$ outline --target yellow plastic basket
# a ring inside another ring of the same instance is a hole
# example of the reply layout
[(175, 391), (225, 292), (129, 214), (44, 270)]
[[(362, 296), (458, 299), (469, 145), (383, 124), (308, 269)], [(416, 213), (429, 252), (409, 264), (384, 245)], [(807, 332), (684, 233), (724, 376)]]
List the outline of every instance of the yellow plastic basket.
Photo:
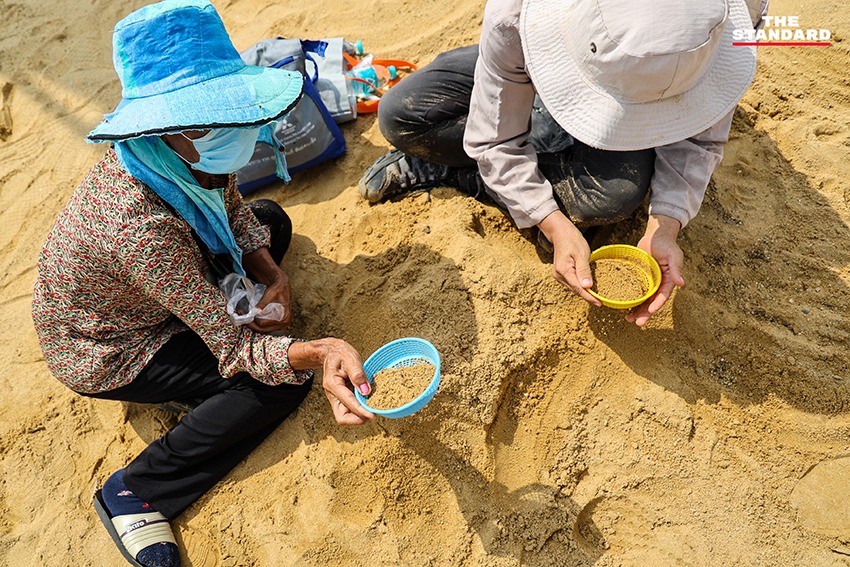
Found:
[(638, 299), (629, 301), (616, 301), (605, 298), (588, 289), (589, 293), (601, 301), (603, 305), (616, 309), (630, 309), (643, 303), (653, 295), (659, 288), (662, 277), (661, 270), (656, 260), (651, 256), (639, 248), (628, 245), (608, 245), (593, 251), (590, 257), (590, 262), (601, 259), (613, 259), (628, 262), (638, 268), (644, 279), (645, 288), (649, 290), (645, 295)]

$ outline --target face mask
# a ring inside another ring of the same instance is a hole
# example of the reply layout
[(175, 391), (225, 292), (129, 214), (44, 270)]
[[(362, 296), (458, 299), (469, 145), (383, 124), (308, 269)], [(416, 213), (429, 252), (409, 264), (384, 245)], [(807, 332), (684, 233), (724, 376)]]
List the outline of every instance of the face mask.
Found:
[(192, 139), (187, 137), (181, 132), (193, 145), (199, 154), (199, 161), (195, 163), (186, 162), (194, 169), (212, 174), (227, 174), (235, 172), (247, 164), (251, 159), (259, 134), (259, 128), (225, 128), (223, 129), (213, 129), (200, 138)]

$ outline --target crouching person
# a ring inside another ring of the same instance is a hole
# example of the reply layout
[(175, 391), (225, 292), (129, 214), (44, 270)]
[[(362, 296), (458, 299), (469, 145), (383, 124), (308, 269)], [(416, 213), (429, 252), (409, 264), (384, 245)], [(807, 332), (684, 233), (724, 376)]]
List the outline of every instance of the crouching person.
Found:
[[(288, 71), (247, 66), (242, 62), (213, 6), (205, 0), (167, 0), (136, 11), (117, 24), (113, 36), (115, 66), (123, 86), (123, 101), (89, 136), (89, 141), (113, 143), (72, 195), (49, 234), (39, 260), (32, 315), (45, 359), (53, 374), (70, 389), (87, 397), (144, 403), (185, 402), (194, 407), (181, 421), (105, 482), (95, 501), (100, 517), (128, 562), (149, 567), (180, 565), (180, 557), (169, 523), (227, 474), (291, 414), (311, 389), (313, 369), (323, 368), (323, 386), (338, 424), (360, 425), (375, 417), (356, 402), (352, 388), (370, 391), (359, 354), (349, 343), (331, 337), (307, 342), (286, 336), (291, 301), (288, 277), (279, 267), (291, 237), (291, 223), (282, 209), (270, 200), (243, 205), (232, 174), (248, 162), (261, 131), (290, 111), (302, 93), (302, 76)], [(256, 319), (247, 326), (234, 326), (226, 312), (224, 296), (214, 282), (231, 271), (268, 286), (257, 307), (276, 302), (284, 306), (284, 320)], [(279, 155), (278, 173), (285, 177), (283, 158)]]

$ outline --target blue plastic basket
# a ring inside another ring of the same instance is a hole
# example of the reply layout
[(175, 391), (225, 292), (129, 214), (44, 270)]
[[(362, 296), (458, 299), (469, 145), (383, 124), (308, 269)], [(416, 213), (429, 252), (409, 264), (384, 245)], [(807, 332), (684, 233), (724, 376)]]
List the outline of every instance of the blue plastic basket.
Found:
[(373, 353), (364, 364), (364, 369), (371, 384), (376, 373), (384, 369), (411, 366), (423, 363), (429, 363), (435, 366), (434, 376), (426, 390), (415, 399), (399, 408), (389, 409), (375, 409), (369, 406), (367, 398), (355, 389), (355, 395), (359, 403), (373, 413), (391, 418), (397, 418), (409, 416), (424, 407), (433, 397), (439, 387), (440, 379), (440, 356), (435, 347), (428, 341), (418, 338), (402, 338), (386, 344)]

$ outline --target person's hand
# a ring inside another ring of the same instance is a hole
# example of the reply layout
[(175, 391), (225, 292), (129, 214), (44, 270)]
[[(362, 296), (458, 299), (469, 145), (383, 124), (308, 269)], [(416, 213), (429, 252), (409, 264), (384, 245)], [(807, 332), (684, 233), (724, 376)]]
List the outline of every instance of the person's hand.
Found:
[(288, 277), (272, 259), (267, 248), (262, 247), (243, 256), (243, 265), (248, 276), (256, 282), (264, 284), (267, 288), (257, 307), (263, 308), (270, 303), (280, 303), (284, 309), (284, 318), (280, 321), (255, 317), (254, 321), (248, 324), (247, 327), (257, 332), (266, 333), (285, 330), (289, 325), (291, 316), (291, 289)]
[(601, 302), (587, 291), (593, 284), (592, 275), (589, 265), (590, 247), (578, 228), (560, 211), (555, 211), (545, 218), (538, 226), (554, 247), (553, 277), (557, 281), (571, 290), (579, 297), (596, 306), (601, 306)]
[(323, 368), (323, 387), (337, 422), (341, 425), (361, 425), (374, 418), (374, 414), (360, 405), (353, 393), (355, 387), (364, 395), (368, 395), (371, 390), (362, 364), (362, 360), (357, 350), (345, 341), (334, 338), (325, 338), (306, 342), (294, 342), (289, 346), (288, 358), (293, 369)]
[(682, 287), (685, 283), (682, 276), (684, 256), (676, 241), (680, 224), (677, 220), (662, 215), (650, 215), (645, 234), (638, 244), (640, 248), (655, 258), (661, 268), (662, 280), (659, 289), (654, 295), (641, 305), (637, 307), (626, 316), (627, 321), (634, 322), (639, 326), (645, 325), (652, 316), (656, 312), (664, 305), (676, 286)]
[(356, 349), (346, 342), (338, 339), (323, 339), (323, 341), (330, 341), (323, 365), (323, 387), (337, 422), (341, 425), (361, 425), (374, 418), (374, 414), (360, 405), (353, 393), (354, 388), (358, 388), (363, 395), (367, 395), (370, 391), (370, 386), (362, 365), (362, 360)]
[(291, 288), (289, 280), (285, 273), (278, 269), (274, 280), (271, 285), (267, 284), (267, 287), (262, 298), (257, 304), (257, 308), (262, 309), (267, 305), (271, 303), (278, 303), (282, 305), (284, 310), (284, 315), (283, 319), (279, 321), (263, 318), (262, 315), (255, 317), (253, 321), (247, 325), (252, 330), (263, 333), (269, 333), (276, 331), (285, 330), (289, 325), (291, 317)]

